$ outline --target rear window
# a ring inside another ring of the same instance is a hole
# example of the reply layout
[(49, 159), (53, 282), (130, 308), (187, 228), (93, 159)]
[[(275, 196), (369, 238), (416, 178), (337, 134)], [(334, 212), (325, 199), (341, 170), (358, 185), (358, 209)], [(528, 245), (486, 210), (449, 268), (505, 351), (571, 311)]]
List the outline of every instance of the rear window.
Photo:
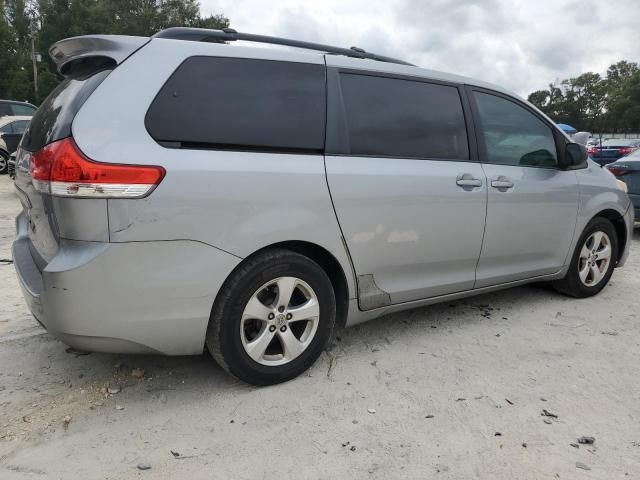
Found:
[(10, 105), (8, 102), (0, 102), (0, 117), (5, 116), (13, 115)]
[(55, 89), (46, 98), (33, 117), (21, 143), (22, 148), (33, 152), (54, 141), (70, 136), (72, 122), (79, 109), (102, 81), (107, 77), (111, 70), (101, 70), (77, 75), (72, 78), (67, 78)]
[(19, 120), (21, 121), (17, 121), (12, 124), (12, 128), (14, 133), (23, 133), (27, 128), (29, 124), (29, 120)]
[(152, 137), (163, 145), (175, 147), (275, 151), (322, 151), (324, 147), (325, 103), (325, 67), (320, 65), (262, 60), (195, 56), (184, 61), (171, 76), (156, 96), (146, 115), (146, 127)]
[(344, 102), (350, 152), (343, 152), (353, 155), (464, 160), (469, 158), (467, 135), (462, 104), (457, 87), (416, 81), (356, 74), (341, 74), (341, 88)]
[(13, 115), (16, 116), (32, 116), (36, 110), (36, 108), (30, 105), (22, 104), (12, 104), (11, 107), (12, 107)]
[(604, 141), (603, 140), (602, 144), (604, 147), (609, 146), (636, 146), (640, 145), (640, 140), (638, 139), (609, 139)]

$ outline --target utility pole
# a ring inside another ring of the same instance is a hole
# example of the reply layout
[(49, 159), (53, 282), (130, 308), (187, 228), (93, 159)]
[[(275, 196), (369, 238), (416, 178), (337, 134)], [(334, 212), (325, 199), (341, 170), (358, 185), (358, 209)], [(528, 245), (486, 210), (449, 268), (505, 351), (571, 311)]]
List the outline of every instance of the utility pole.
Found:
[(35, 50), (35, 43), (34, 38), (35, 34), (35, 30), (33, 27), (31, 33), (31, 53), (33, 69), (34, 94), (36, 106), (38, 103), (38, 80), (37, 59), (37, 54)]

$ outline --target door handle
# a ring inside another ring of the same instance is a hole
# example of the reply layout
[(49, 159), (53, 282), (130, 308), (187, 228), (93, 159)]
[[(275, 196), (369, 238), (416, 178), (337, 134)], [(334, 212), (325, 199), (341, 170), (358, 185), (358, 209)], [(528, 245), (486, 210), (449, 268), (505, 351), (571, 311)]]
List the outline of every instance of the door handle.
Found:
[(462, 174), (457, 177), (456, 182), (457, 185), (463, 187), (463, 189), (468, 190), (473, 188), (482, 187), (482, 180), (473, 177), (473, 175), (466, 173), (467, 174)]
[(499, 177), (492, 179), (491, 184), (492, 187), (497, 189), (501, 191), (506, 191), (506, 190), (514, 187), (514, 183), (508, 178), (504, 176), (499, 176)]

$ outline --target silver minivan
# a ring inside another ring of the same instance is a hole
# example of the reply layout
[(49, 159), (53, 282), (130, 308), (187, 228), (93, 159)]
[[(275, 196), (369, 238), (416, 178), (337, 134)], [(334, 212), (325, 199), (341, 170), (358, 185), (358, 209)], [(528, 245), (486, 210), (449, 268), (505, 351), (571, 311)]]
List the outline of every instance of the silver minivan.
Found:
[(633, 226), (633, 211), (621, 181), (588, 159), (585, 148), (572, 142), (540, 111), (502, 88), (464, 77), (427, 70), (356, 48), (348, 49), (235, 32), (172, 27), (151, 37), (91, 36), (62, 40), (49, 49), (65, 80), (40, 106), (23, 138), (17, 157), (16, 189), (22, 205), (12, 252), (24, 295), (33, 314), (50, 333), (78, 350), (126, 353), (201, 354), (206, 346), (221, 367), (246, 382), (264, 385), (292, 379), (318, 358), (337, 325), (353, 325), (388, 313), (532, 282), (551, 282), (559, 291), (578, 298), (597, 294), (627, 257)]

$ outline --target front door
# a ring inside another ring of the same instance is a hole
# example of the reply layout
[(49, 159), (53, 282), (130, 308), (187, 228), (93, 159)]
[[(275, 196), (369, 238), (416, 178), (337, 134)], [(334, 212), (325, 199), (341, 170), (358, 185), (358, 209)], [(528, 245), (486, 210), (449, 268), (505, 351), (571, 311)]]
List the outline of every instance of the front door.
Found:
[(523, 104), (503, 95), (475, 90), (472, 94), (481, 155), (488, 184), (488, 197), (485, 235), (476, 275), (476, 288), (556, 273), (563, 267), (573, 237), (577, 216), (579, 196), (577, 177), (574, 171), (559, 169), (556, 141), (552, 128), (543, 118)]

